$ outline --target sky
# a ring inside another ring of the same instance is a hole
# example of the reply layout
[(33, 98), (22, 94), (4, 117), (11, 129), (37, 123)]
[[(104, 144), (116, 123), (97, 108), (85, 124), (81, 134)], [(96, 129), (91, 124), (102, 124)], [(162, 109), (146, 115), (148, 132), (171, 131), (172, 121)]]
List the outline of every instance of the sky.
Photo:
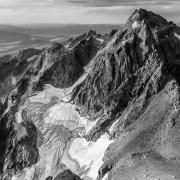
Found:
[(161, 15), (167, 19), (176, 22), (180, 22), (180, 0), (0, 0), (0, 23), (22, 24), (33, 23), (67, 23), (90, 24), (120, 24), (125, 23), (128, 18), (133, 12), (135, 9), (144, 8), (152, 11)]

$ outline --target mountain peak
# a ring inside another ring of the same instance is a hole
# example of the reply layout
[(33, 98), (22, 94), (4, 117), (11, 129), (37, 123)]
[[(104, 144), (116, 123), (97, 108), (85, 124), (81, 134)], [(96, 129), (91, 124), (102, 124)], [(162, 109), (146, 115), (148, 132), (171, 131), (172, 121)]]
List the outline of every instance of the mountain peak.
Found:
[(56, 51), (61, 49), (65, 47), (60, 43), (56, 42), (55, 42), (48, 48), (52, 51)]
[(130, 27), (134, 28), (138, 27), (138, 23), (139, 24), (145, 23), (148, 24), (152, 27), (161, 27), (163, 25), (167, 25), (168, 23), (168, 21), (159, 15), (154, 13), (150, 11), (148, 11), (145, 9), (140, 8), (140, 9), (134, 11), (130, 17), (127, 21), (126, 23), (126, 27), (132, 26)]
[(93, 36), (97, 35), (96, 31), (94, 31), (90, 29), (86, 34), (86, 39)]

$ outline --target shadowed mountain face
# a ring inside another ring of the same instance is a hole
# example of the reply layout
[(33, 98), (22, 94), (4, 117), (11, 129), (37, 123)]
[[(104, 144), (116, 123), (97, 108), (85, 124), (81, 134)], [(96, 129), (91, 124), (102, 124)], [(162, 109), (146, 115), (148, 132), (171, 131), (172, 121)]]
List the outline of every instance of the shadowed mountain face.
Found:
[[(36, 91), (38, 90), (42, 90), (45, 83), (46, 84), (51, 84), (56, 87), (65, 88), (72, 86), (79, 77), (83, 74), (84, 70), (83, 71), (83, 66), (81, 66), (73, 51), (70, 51), (67, 49), (61, 44), (57, 43), (53, 43), (51, 47), (47, 48), (43, 53), (40, 58), (39, 60), (40, 65), (42, 62), (42, 68), (46, 69), (35, 84), (34, 90)], [(43, 66), (44, 63), (44, 68)], [(38, 75), (38, 70), (37, 73)]]
[(180, 70), (180, 28), (162, 17), (144, 9), (139, 9), (133, 13), (121, 31), (113, 30), (108, 35), (101, 35), (91, 30), (83, 35), (72, 38), (62, 44), (54, 42), (51, 46), (41, 50), (27, 49), (13, 55), (7, 55), (0, 59), (1, 84), (0, 117), (0, 129), (1, 133), (0, 140), (0, 172), (3, 180), (25, 180), (57, 180), (61, 179), (74, 180), (82, 179), (87, 180), (135, 180), (167, 180), (180, 179), (179, 167), (180, 149), (180, 80), (179, 76)]

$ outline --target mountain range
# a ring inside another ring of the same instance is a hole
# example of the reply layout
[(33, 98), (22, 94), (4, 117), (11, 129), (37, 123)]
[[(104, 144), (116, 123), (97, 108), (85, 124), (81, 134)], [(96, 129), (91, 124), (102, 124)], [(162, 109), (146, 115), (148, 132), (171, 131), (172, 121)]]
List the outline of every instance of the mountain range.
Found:
[[(159, 15), (144, 9), (134, 11), (122, 28), (115, 28), (108, 33), (102, 33), (92, 28), (81, 35), (76, 35), (61, 42), (55, 42), (42, 48), (26, 48), (10, 54), (0, 57), (0, 152), (0, 176), (2, 180), (126, 180), (180, 180), (180, 75), (180, 29), (175, 22), (169, 22)], [(75, 30), (69, 25), (67, 34), (71, 34)], [(31, 26), (23, 26), (29, 30)], [(0, 27), (0, 31), (7, 32)], [(41, 30), (35, 28), (36, 33)], [(47, 27), (46, 33), (50, 31)], [(52, 34), (56, 34), (54, 30)]]

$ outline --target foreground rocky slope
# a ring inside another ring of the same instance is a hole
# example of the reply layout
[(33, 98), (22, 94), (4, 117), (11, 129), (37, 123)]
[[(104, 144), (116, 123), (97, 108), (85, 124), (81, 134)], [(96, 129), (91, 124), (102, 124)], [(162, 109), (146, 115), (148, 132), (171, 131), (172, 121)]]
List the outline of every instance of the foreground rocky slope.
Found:
[[(22, 72), (22, 76), (9, 92), (1, 98), (0, 105), (0, 129), (2, 133), (0, 140), (0, 171), (2, 179), (33, 180), (83, 179), (88, 180), (95, 180), (99, 179), (108, 180), (134, 180), (161, 180), (180, 179), (179, 168), (180, 150), (179, 117), (180, 107), (179, 101), (180, 93), (179, 89), (180, 81), (179, 77), (180, 69), (180, 30), (173, 22), (169, 22), (160, 16), (140, 8), (133, 13), (121, 31), (114, 30), (107, 35), (101, 36), (92, 31), (76, 38), (71, 39), (66, 43), (72, 44), (71, 48), (55, 42), (51, 47), (44, 49), (36, 54), (32, 53), (32, 57), (28, 57), (28, 63)], [(7, 55), (2, 62), (9, 57), (11, 62), (14, 61)]]

